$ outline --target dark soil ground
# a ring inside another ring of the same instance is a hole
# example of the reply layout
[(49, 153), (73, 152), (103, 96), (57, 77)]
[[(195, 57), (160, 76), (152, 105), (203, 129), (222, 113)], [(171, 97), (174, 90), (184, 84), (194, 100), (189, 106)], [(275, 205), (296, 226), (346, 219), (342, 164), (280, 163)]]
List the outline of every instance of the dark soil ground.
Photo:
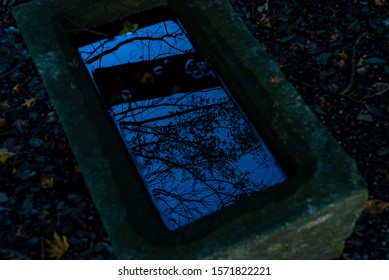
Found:
[[(230, 0), (232, 5), (251, 31), (283, 71), (286, 77), (297, 89), (307, 104), (357, 164), (359, 172), (366, 182), (369, 192), (369, 199), (375, 202), (362, 213), (351, 236), (345, 242), (345, 250), (339, 259), (389, 259), (389, 203), (389, 171), (389, 5), (387, 0), (330, 0), (326, 1), (282, 0)], [(11, 13), (12, 7), (26, 1), (1, 0), (0, 21), (0, 259), (48, 259), (52, 258), (73, 259), (113, 259), (112, 250), (103, 227), (82, 178), (82, 173), (71, 151), (60, 123)]]

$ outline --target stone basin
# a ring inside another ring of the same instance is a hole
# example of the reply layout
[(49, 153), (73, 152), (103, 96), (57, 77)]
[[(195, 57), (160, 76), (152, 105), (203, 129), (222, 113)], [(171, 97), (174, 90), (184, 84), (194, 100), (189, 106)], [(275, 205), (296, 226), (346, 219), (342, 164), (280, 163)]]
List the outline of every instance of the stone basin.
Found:
[[(226, 0), (189, 0), (100, 1), (80, 0), (38, 0), (16, 7), (13, 12), (50, 97), (60, 118), (72, 149), (81, 168), (85, 181), (100, 215), (118, 259), (328, 259), (337, 258), (343, 250), (345, 238), (350, 234), (367, 198), (367, 190), (357, 171), (354, 163), (308, 108), (292, 85), (287, 81), (278, 67), (263, 50)], [(164, 226), (151, 200), (118, 132), (109, 117), (84, 66), (72, 68), (72, 62), (79, 60), (79, 55), (69, 39), (74, 33), (89, 30), (93, 32), (106, 24), (164, 5), (172, 10), (183, 24), (198, 48), (202, 50), (216, 68), (242, 110), (278, 160), (288, 176), (287, 180), (173, 231)]]

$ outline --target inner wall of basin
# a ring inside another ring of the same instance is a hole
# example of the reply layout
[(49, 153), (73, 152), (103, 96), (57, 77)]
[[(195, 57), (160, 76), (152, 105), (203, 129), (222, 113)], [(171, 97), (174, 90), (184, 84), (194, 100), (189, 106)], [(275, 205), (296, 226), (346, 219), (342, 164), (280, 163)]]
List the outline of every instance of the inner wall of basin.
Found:
[(249, 122), (216, 72), (203, 54), (194, 48), (185, 30), (177, 19), (167, 16), (165, 20), (145, 23), (139, 22), (123, 21), (121, 28), (114, 38), (100, 39), (78, 47), (79, 53), (86, 67), (108, 112), (116, 126), (154, 204), (158, 210), (163, 222), (169, 230), (174, 230), (245, 198), (286, 180), (286, 175), (259, 135)]

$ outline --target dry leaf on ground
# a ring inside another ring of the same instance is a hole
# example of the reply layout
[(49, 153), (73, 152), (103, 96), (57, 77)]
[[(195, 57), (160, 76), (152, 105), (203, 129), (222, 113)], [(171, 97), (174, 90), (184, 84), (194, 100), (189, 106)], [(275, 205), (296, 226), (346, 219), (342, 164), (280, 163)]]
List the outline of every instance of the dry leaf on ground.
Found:
[(45, 175), (45, 174), (41, 176), (39, 185), (44, 189), (52, 188), (54, 183), (54, 178), (48, 175)]
[(347, 60), (348, 58), (348, 54), (344, 51), (343, 51), (339, 53), (339, 55), (343, 60)]
[(54, 258), (59, 259), (68, 251), (69, 245), (68, 241), (66, 236), (62, 236), (62, 239), (54, 230), (54, 239), (53, 241), (49, 240), (45, 240), (45, 241), (48, 246), (48, 248), (46, 248), (46, 252), (48, 253), (50, 258)]
[(22, 103), (22, 106), (30, 107), (34, 105), (37, 99), (38, 98), (32, 98), (28, 99), (25, 99), (25, 101), (26, 102)]
[(375, 199), (371, 199), (373, 200), (368, 200), (366, 204), (365, 205), (364, 210), (366, 213), (373, 214), (377, 214), (382, 213), (385, 209), (389, 207), (389, 203), (386, 202), (381, 200)]
[(385, 0), (374, 0), (375, 5), (379, 6), (383, 6), (385, 2)]
[(12, 93), (15, 94), (19, 92), (20, 90), (20, 86), (21, 88), (20, 84), (16, 84), (12, 89)]
[(16, 153), (14, 153), (7, 150), (9, 149), (4, 148), (0, 148), (0, 163), (5, 164), (8, 159), (16, 155)]
[(0, 109), (4, 111), (6, 111), (10, 109), (11, 107), (11, 106), (8, 101), (3, 101), (5, 102), (0, 102)]

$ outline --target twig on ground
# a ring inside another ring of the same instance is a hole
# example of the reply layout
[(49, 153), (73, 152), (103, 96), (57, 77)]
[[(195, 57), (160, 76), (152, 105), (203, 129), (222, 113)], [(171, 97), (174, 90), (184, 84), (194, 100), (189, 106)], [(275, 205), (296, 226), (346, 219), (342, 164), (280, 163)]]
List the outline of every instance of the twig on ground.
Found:
[[(84, 31), (88, 32), (105, 37), (105, 38), (112, 39), (112, 36), (110, 36), (106, 34), (102, 33), (86, 28), (75, 21), (67, 17), (65, 19), (67, 20), (79, 28), (80, 28)], [(66, 30), (68, 32), (73, 30)]]
[(365, 34), (366, 33), (362, 33), (358, 35), (357, 39), (356, 39), (352, 49), (352, 54), (351, 63), (352, 63), (351, 67), (351, 71), (349, 81), (345, 88), (337, 94), (343, 96), (350, 91), (351, 88), (354, 83), (356, 66), (356, 47), (361, 39)]
[(9, 70), (5, 72), (0, 75), (0, 80), (4, 78), (10, 74), (14, 71), (19, 67), (19, 64), (15, 66)]

